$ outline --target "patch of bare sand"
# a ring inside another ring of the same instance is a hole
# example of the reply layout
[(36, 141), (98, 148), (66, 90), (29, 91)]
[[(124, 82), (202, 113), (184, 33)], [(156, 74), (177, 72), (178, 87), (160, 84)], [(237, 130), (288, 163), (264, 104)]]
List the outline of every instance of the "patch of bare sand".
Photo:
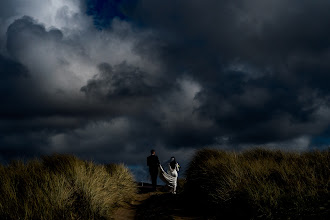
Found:
[(139, 187), (139, 192), (133, 202), (125, 207), (118, 208), (115, 212), (113, 218), (115, 220), (134, 220), (144, 219), (142, 220), (151, 219), (188, 220), (199, 220), (204, 218), (193, 216), (191, 215), (191, 211), (184, 208), (181, 200), (179, 195), (173, 195), (166, 190), (162, 187), (158, 188), (157, 192), (152, 192), (150, 187)]
[(139, 192), (131, 203), (132, 204), (127, 204), (126, 206), (118, 208), (114, 213), (113, 218), (115, 220), (131, 220), (135, 219), (136, 213), (137, 210), (139, 206), (151, 196), (156, 194), (160, 192), (150, 192), (150, 187), (139, 187)]

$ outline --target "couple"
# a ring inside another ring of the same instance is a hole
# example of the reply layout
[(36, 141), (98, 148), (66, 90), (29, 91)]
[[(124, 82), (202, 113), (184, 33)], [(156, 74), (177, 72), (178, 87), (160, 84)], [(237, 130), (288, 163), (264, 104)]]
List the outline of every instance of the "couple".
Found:
[(180, 168), (179, 164), (176, 161), (174, 157), (171, 157), (171, 158), (168, 165), (168, 169), (167, 174), (164, 170), (160, 164), (159, 160), (156, 154), (155, 150), (151, 150), (151, 154), (147, 159), (147, 164), (149, 167), (150, 176), (151, 176), (153, 190), (156, 190), (157, 181), (157, 177), (159, 174), (160, 179), (166, 183), (170, 188), (171, 186), (171, 193), (176, 194), (177, 181), (179, 168)]

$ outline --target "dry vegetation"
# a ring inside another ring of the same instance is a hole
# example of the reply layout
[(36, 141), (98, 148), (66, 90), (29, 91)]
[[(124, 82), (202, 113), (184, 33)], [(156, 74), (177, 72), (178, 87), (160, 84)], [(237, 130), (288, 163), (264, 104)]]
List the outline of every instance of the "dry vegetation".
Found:
[[(257, 218), (268, 219), (327, 219), (330, 208), (330, 151), (301, 153), (303, 154), (257, 149), (237, 153), (208, 149), (204, 149), (197, 152), (192, 160), (186, 173), (186, 179), (180, 179), (178, 186), (178, 195), (164, 194), (152, 197), (142, 204), (140, 212), (145, 220), (149, 216), (165, 217), (172, 215), (178, 207), (192, 215), (203, 215), (208, 219), (253, 219)], [(111, 219), (115, 209), (128, 203), (135, 197), (137, 188), (132, 175), (124, 165), (113, 164), (105, 165), (97, 165), (91, 162), (83, 161), (69, 155), (54, 155), (44, 157), (40, 160), (34, 160), (27, 163), (16, 161), (7, 166), (0, 166), (0, 219)]]
[(254, 218), (283, 219), (283, 218), (300, 219), (309, 219), (313, 218), (324, 219), (329, 215), (330, 205), (330, 151), (301, 153), (302, 154), (260, 149), (249, 150), (242, 153), (236, 153), (217, 150), (204, 149), (197, 152), (191, 162), (186, 174), (185, 193), (189, 200), (207, 215), (217, 218), (224, 217), (249, 219)]
[(24, 163), (20, 161), (15, 161), (7, 166), (0, 166), (0, 219), (97, 219), (110, 219), (115, 208), (126, 204), (132, 200), (136, 193), (136, 186), (132, 175), (125, 166), (113, 164), (111, 165), (97, 165), (91, 162), (83, 161), (69, 155), (44, 156), (41, 160), (35, 160)]

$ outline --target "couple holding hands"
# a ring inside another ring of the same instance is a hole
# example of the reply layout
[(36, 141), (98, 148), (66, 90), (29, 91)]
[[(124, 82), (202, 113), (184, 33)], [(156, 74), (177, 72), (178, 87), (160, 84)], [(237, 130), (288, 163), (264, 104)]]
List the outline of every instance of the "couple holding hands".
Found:
[(159, 174), (159, 178), (163, 181), (171, 188), (171, 193), (176, 194), (177, 181), (178, 177), (178, 172), (180, 167), (178, 163), (176, 162), (175, 157), (171, 157), (169, 162), (168, 164), (168, 168), (167, 172), (165, 172), (159, 161), (158, 156), (156, 156), (156, 154), (155, 150), (151, 150), (151, 154), (147, 159), (147, 164), (149, 167), (150, 176), (151, 176), (153, 190), (156, 190), (157, 181), (157, 177)]

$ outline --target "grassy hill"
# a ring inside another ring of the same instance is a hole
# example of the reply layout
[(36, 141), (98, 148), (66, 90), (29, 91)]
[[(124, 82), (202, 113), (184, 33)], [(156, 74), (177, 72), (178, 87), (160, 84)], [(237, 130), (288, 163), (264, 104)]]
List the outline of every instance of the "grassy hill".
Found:
[(126, 167), (114, 164), (106, 165), (97, 165), (91, 162), (84, 161), (69, 155), (43, 156), (41, 160), (35, 160), (25, 163), (16, 160), (7, 166), (0, 166), (0, 219), (107, 219), (111, 219), (113, 212), (115, 208), (124, 205), (134, 199), (136, 192), (136, 185), (133, 177)]
[(187, 203), (189, 200), (191, 206), (196, 206), (199, 210), (203, 210), (203, 214), (217, 218), (236, 218), (247, 219), (256, 218), (281, 219), (285, 218), (298, 219), (325, 219), (329, 215), (330, 205), (330, 151), (317, 152), (318, 151), (299, 154), (279, 151), (273, 151), (262, 149), (249, 150), (241, 153), (236, 153), (210, 149), (204, 149), (197, 152), (192, 160), (186, 173), (185, 195)]
[[(173, 195), (166, 192), (166, 187), (160, 187), (162, 191), (149, 193), (150, 187), (139, 188), (141, 194), (137, 195), (137, 186), (132, 175), (125, 166), (116, 164), (99, 165), (68, 155), (56, 155), (43, 157), (39, 160), (33, 160), (26, 163), (15, 161), (7, 166), (0, 166), (0, 219), (113, 219), (114, 214), (137, 211), (134, 219), (172, 219), (176, 216), (187, 216), (192, 219), (328, 219), (330, 207), (330, 151), (318, 151), (299, 154), (261, 149), (256, 149), (238, 153), (209, 149), (204, 149), (196, 152), (186, 172), (186, 178), (178, 181), (178, 195)], [(140, 200), (139, 206), (132, 206), (126, 205), (139, 196)], [(116, 212), (118, 207), (123, 207), (120, 212)]]

